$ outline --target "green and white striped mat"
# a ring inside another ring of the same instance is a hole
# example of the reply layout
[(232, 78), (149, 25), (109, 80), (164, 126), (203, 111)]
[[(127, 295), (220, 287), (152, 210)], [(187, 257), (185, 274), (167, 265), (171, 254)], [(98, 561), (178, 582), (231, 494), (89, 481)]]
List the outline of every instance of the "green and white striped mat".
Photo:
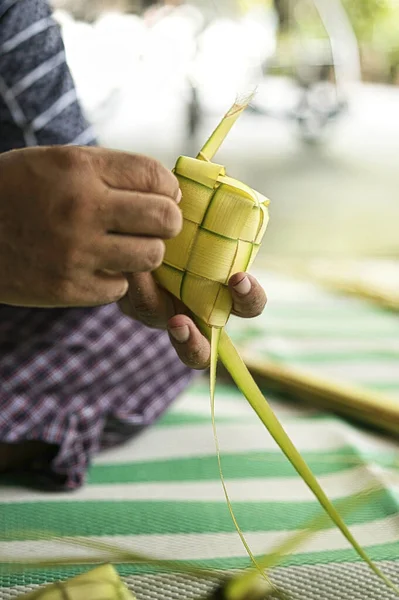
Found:
[[(72, 494), (49, 494), (6, 486), (0, 487), (0, 600), (9, 600), (38, 585), (79, 572), (79, 567), (12, 575), (4, 564), (5, 558), (71, 556), (85, 555), (87, 550), (30, 539), (27, 530), (54, 530), (60, 535), (107, 539), (140, 552), (220, 569), (233, 569), (247, 566), (249, 561), (229, 515), (219, 478), (210, 421), (208, 386), (206, 378), (200, 378), (155, 425), (124, 446), (105, 452), (96, 459), (84, 488)], [(333, 500), (348, 498), (373, 484), (381, 488), (346, 518), (354, 534), (393, 579), (399, 584), (399, 469), (398, 448), (395, 440), (365, 431), (335, 417), (271, 395), (266, 393), (290, 435)], [(390, 348), (397, 352), (399, 326), (390, 316), (373, 308), (368, 322), (369, 308), (352, 300), (333, 298), (306, 285), (296, 297), (291, 296), (293, 287), (290, 282), (266, 276), (265, 286), (271, 299), (266, 314), (253, 329), (256, 341), (261, 343), (268, 337), (277, 352), (291, 360), (310, 361), (312, 365), (337, 369), (340, 364), (346, 374), (353, 364), (353, 378), (358, 382), (399, 393), (399, 373), (387, 353)], [(261, 554), (308, 522), (319, 510), (318, 505), (237, 390), (224, 384), (217, 386), (216, 413), (225, 476), (237, 519), (254, 553)], [(395, 596), (358, 559), (338, 530), (331, 528), (315, 535), (274, 571), (274, 580), (296, 600), (394, 600)], [(140, 600), (198, 598), (207, 593), (208, 583), (176, 575), (157, 574), (142, 567), (120, 566), (119, 570)], [(324, 322), (322, 334), (314, 325), (313, 317), (324, 310), (332, 317)], [(351, 342), (352, 353), (345, 352), (339, 361), (331, 356), (332, 347), (340, 357), (343, 337)], [(237, 339), (240, 333), (233, 322), (229, 328)], [(304, 330), (313, 332), (304, 345)], [(340, 316), (333, 314), (338, 303)], [(347, 334), (351, 325), (355, 334)]]
[(232, 319), (229, 323), (229, 332), (241, 350), (258, 357), (262, 357), (277, 364), (315, 375), (332, 382), (341, 382), (385, 394), (397, 399), (399, 408), (399, 315), (384, 310), (371, 303), (342, 295), (330, 293), (312, 284), (295, 280), (289, 277), (271, 272), (259, 271), (256, 275), (268, 293), (269, 301), (264, 314), (251, 321)]

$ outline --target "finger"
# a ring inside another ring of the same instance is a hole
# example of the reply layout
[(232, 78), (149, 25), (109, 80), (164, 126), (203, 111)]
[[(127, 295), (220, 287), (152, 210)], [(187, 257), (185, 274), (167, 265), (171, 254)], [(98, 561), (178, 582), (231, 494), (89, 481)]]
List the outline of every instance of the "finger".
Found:
[(96, 294), (102, 294), (102, 301), (98, 304), (110, 304), (118, 301), (125, 296), (128, 290), (128, 283), (126, 278), (123, 274), (119, 273), (108, 274), (102, 273), (98, 273), (96, 276)]
[(203, 336), (190, 318), (185, 315), (177, 315), (168, 320), (168, 331), (171, 342), (177, 353), (181, 361), (187, 366), (193, 369), (198, 370), (204, 369), (209, 366), (210, 358), (210, 345), (208, 340)]
[(109, 196), (109, 213), (106, 218), (105, 226), (108, 231), (143, 236), (152, 236), (164, 239), (171, 239), (180, 233), (183, 221), (181, 212), (174, 201), (165, 196), (135, 192), (112, 191)]
[(237, 273), (229, 279), (229, 287), (231, 291), (233, 300), (233, 314), (234, 314), (243, 318), (252, 318), (260, 315), (264, 310), (267, 300), (266, 294), (263, 289), (257, 281), (252, 275), (244, 273)]
[(96, 269), (101, 270), (107, 270), (119, 273), (146, 272), (150, 272), (156, 269), (161, 265), (165, 251), (165, 246), (163, 241), (157, 238), (143, 237), (133, 237), (121, 235), (108, 235), (97, 252), (96, 259)]
[(78, 285), (72, 282), (67, 282), (57, 291), (62, 295), (57, 300), (57, 305), (81, 307), (98, 306), (109, 304), (119, 301), (127, 292), (128, 287), (128, 283), (125, 277), (121, 274), (108, 274), (99, 272), (95, 274), (81, 278)]
[(103, 150), (96, 155), (97, 161), (97, 167), (103, 181), (108, 187), (121, 190), (137, 191), (162, 195), (176, 200), (179, 195), (179, 184), (177, 179), (170, 170), (165, 167), (158, 161), (152, 158), (146, 156), (117, 151)]
[(125, 299), (122, 305), (122, 310), (129, 311), (132, 316), (147, 326), (161, 329), (165, 329), (169, 318), (175, 314), (174, 305), (172, 297), (158, 286), (150, 273), (138, 273), (131, 275), (127, 275), (127, 279), (129, 286), (127, 296), (128, 306)]

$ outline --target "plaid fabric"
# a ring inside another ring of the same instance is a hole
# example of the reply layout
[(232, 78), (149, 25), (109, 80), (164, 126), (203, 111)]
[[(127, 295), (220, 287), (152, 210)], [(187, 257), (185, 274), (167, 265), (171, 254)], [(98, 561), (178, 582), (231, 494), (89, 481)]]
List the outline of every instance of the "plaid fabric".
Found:
[[(58, 445), (59, 450), (50, 466), (36, 465), (35, 484), (75, 488), (82, 484), (90, 460), (99, 449), (122, 441), (153, 421), (190, 380), (190, 371), (180, 363), (165, 333), (151, 331), (123, 316), (116, 305), (93, 309), (39, 310), (3, 306), (0, 311), (0, 442), (38, 440)], [(39, 0), (0, 1), (0, 151), (31, 145), (58, 144), (95, 144), (95, 138), (79, 107), (72, 78), (65, 62), (64, 48), (58, 27), (52, 18), (47, 2)]]

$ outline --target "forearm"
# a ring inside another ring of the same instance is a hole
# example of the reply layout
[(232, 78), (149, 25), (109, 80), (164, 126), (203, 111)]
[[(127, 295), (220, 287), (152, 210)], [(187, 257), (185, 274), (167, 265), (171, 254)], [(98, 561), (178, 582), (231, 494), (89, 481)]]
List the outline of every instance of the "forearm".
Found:
[(0, 0), (0, 152), (27, 146), (64, 144), (95, 145), (95, 134), (85, 119), (77, 98), (74, 82), (65, 60), (65, 52), (59, 26), (52, 17), (50, 8), (46, 0)]

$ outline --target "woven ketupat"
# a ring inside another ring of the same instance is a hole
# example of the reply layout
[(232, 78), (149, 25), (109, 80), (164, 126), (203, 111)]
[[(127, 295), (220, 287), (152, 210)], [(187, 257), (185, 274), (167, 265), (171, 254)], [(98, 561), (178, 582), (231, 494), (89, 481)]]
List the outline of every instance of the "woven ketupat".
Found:
[(235, 273), (248, 270), (257, 253), (268, 223), (268, 200), (263, 196), (244, 184), (228, 176), (223, 166), (214, 163), (187, 157), (179, 157), (174, 171), (179, 181), (182, 194), (181, 208), (183, 215), (183, 229), (177, 237), (166, 242), (166, 251), (163, 264), (155, 273), (160, 284), (185, 303), (192, 312), (210, 326), (223, 327), (226, 323), (231, 310), (232, 302), (227, 284), (230, 277)]
[(20, 600), (108, 600), (135, 600), (135, 596), (131, 593), (127, 587), (122, 581), (118, 573), (111, 564), (105, 564), (90, 571), (77, 576), (66, 581), (58, 581), (45, 587), (31, 592), (20, 597)]
[(269, 220), (268, 210), (269, 200), (241, 182), (228, 176), (224, 167), (211, 161), (234, 124), (249, 102), (250, 97), (244, 101), (235, 103), (216, 128), (196, 158), (181, 157), (177, 160), (174, 172), (179, 181), (182, 194), (181, 208), (183, 216), (183, 229), (175, 239), (166, 241), (166, 251), (163, 264), (154, 274), (162, 286), (179, 299), (200, 319), (207, 325), (213, 327), (224, 327), (229, 317), (232, 306), (232, 298), (227, 286), (229, 278), (235, 273), (248, 270), (257, 254)]

